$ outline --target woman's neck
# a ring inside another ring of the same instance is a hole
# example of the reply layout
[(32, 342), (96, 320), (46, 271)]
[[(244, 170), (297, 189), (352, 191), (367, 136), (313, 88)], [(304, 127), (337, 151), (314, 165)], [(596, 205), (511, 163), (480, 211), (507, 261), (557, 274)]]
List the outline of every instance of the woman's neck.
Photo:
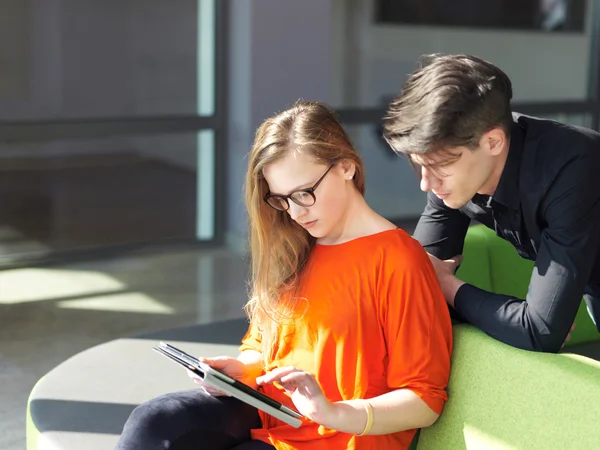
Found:
[(370, 235), (380, 232), (396, 228), (394, 224), (378, 214), (369, 206), (362, 195), (357, 190), (355, 195), (351, 200), (338, 226), (328, 235), (317, 240), (317, 243), (323, 245), (335, 245), (344, 243), (354, 239)]

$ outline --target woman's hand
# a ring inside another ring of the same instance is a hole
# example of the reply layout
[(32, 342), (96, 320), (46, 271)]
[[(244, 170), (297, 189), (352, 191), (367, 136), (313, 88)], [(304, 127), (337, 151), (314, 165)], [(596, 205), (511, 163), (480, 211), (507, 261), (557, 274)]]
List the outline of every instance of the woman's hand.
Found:
[[(249, 376), (246, 364), (234, 358), (226, 356), (220, 356), (222, 357), (206, 358), (199, 358), (200, 361), (207, 364), (213, 368), (222, 372), (231, 377), (252, 387), (256, 387), (256, 381)], [(207, 384), (196, 374), (188, 369), (188, 375), (192, 378), (195, 383), (200, 385), (205, 392), (213, 396), (229, 396), (229, 394), (223, 392)]]
[(334, 413), (334, 408), (332, 403), (326, 399), (314, 375), (294, 367), (282, 367), (267, 373), (257, 378), (256, 380), (259, 386), (274, 383), (281, 385), (290, 396), (295, 406), (301, 414), (315, 422), (320, 424), (328, 421), (330, 416)]

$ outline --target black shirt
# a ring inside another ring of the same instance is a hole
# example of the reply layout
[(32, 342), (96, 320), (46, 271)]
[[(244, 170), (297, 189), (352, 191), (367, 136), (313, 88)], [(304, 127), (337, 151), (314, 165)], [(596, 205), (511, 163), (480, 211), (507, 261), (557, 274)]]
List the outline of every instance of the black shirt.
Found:
[(464, 238), (471, 218), (495, 230), (497, 235), (511, 243), (522, 257), (536, 261), (525, 302), (505, 295), (489, 293), (466, 283), (459, 289), (455, 298), (455, 308), (459, 315), (496, 339), (523, 349), (555, 352), (559, 350), (569, 331), (583, 296), (592, 310), (596, 324), (600, 325), (600, 254), (598, 250), (600, 234), (600, 134), (591, 130), (514, 113), (508, 157), (494, 196), (476, 195), (466, 206), (456, 210), (447, 207), (431, 192), (414, 234), (429, 253), (441, 259), (447, 259), (462, 253)]

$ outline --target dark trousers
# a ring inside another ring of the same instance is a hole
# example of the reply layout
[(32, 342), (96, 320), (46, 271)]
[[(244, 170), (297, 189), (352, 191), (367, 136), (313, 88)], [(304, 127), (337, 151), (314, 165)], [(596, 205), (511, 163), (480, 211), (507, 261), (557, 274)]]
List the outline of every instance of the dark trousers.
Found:
[(142, 404), (135, 408), (126, 422), (121, 436), (115, 450), (201, 450), (271, 450), (275, 447), (260, 441), (250, 440), (250, 430), (262, 426), (256, 409), (236, 399), (229, 397), (213, 397), (197, 390), (190, 390), (163, 395)]

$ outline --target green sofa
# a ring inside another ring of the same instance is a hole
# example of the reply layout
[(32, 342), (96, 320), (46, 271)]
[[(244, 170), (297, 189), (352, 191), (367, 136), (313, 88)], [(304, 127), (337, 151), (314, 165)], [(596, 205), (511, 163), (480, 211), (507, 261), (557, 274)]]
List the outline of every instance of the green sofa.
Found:
[(600, 362), (579, 355), (537, 353), (516, 349), (493, 339), (468, 324), (454, 325), (454, 349), (450, 382), (448, 387), (449, 399), (440, 418), (432, 427), (422, 429), (416, 446), (417, 450), (461, 450), (465, 449), (504, 450), (512, 449), (535, 450), (593, 449), (600, 448), (600, 427), (598, 423), (598, 413), (600, 406)]
[[(583, 356), (570, 353), (545, 354), (516, 349), (493, 339), (468, 324), (454, 325), (454, 347), (451, 376), (448, 388), (449, 398), (443, 413), (434, 426), (422, 430), (412, 447), (419, 450), (508, 449), (540, 450), (565, 449), (600, 449), (600, 427), (597, 422), (600, 409), (600, 362)], [(470, 227), (465, 243), (463, 263), (456, 276), (483, 289), (524, 298), (533, 266), (532, 262), (521, 259), (512, 246), (496, 236), (494, 232), (481, 225)], [(583, 306), (576, 317), (577, 327), (564, 351), (577, 351), (578, 344), (595, 345), (600, 336)]]

